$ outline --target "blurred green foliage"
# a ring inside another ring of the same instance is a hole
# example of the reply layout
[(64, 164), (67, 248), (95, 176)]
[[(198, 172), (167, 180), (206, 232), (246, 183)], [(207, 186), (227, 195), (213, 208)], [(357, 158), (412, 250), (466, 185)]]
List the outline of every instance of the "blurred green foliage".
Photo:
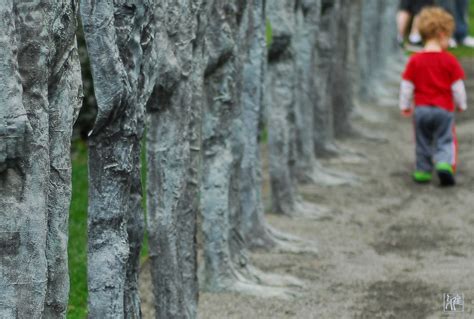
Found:
[(270, 47), (272, 42), (273, 36), (272, 26), (270, 21), (268, 18), (266, 21), (266, 40), (267, 48)]

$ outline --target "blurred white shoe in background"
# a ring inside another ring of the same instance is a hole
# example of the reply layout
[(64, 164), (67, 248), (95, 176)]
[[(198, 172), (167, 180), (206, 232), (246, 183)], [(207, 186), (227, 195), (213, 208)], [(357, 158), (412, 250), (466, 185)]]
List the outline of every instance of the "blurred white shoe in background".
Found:
[(454, 38), (450, 38), (449, 43), (449, 48), (456, 48), (458, 46), (456, 40)]
[(466, 46), (467, 47), (474, 48), (474, 37), (470, 36), (468, 36), (462, 41), (462, 45)]

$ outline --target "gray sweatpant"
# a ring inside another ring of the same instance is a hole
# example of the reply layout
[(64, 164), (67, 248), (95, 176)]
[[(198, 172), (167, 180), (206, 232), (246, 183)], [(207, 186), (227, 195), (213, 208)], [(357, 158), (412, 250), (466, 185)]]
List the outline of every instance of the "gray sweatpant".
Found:
[(445, 110), (437, 107), (416, 106), (415, 111), (414, 120), (416, 140), (416, 171), (432, 172), (434, 163), (448, 163), (452, 165), (454, 169), (456, 165), (457, 149), (457, 144), (454, 126), (454, 113)]

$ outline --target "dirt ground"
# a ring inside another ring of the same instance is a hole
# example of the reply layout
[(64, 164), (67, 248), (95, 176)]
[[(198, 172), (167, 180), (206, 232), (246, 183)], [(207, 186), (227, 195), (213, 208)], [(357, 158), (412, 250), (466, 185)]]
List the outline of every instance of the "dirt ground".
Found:
[[(383, 136), (386, 141), (374, 141), (356, 137), (339, 142), (341, 146), (349, 148), (363, 155), (362, 160), (351, 162), (324, 159), (322, 165), (353, 173), (361, 178), (359, 185), (333, 187), (307, 186), (300, 188), (304, 198), (330, 208), (330, 212), (318, 220), (296, 219), (267, 215), (270, 223), (278, 229), (317, 242), (320, 256), (281, 254), (264, 252), (252, 254), (252, 263), (267, 272), (293, 275), (303, 280), (306, 287), (298, 289), (299, 296), (291, 300), (286, 300), (229, 294), (200, 294), (199, 317), (207, 319), (240, 318), (250, 319), (259, 318), (443, 318), (448, 316), (443, 311), (443, 293), (464, 293), (464, 314), (458, 313), (456, 318), (474, 318), (474, 146), (474, 60), (463, 61), (469, 77), (468, 88), (471, 103), (469, 111), (456, 117), (460, 151), (457, 186), (453, 188), (440, 188), (435, 180), (430, 185), (415, 185), (410, 178), (414, 160), (412, 121), (400, 118), (396, 105), (376, 109), (384, 117), (378, 123), (356, 119), (356, 126), (377, 136)], [(145, 268), (141, 279), (145, 318), (150, 318), (150, 281)]]

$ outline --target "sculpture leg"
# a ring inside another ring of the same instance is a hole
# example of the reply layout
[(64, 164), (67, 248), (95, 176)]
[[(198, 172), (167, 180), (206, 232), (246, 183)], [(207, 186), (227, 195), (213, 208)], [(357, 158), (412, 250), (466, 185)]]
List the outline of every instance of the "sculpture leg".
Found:
[(130, 206), (130, 200), (131, 178), (135, 163), (135, 152), (139, 149), (138, 145), (139, 141), (135, 136), (129, 137), (119, 136), (111, 138), (106, 138), (100, 134), (91, 138), (89, 145), (89, 178), (90, 184), (89, 197), (88, 240), (88, 275), (89, 297), (89, 317), (94, 318), (121, 318), (124, 314), (124, 292), (129, 254), (129, 247), (127, 229), (127, 216)]
[(187, 82), (181, 82), (169, 100), (165, 98), (160, 101), (160, 112), (150, 114), (147, 145), (148, 149), (148, 225), (149, 241), (151, 249), (152, 274), (154, 281), (154, 291), (157, 314), (157, 318), (167, 318), (184, 316), (184, 293), (187, 289), (182, 279), (194, 275), (188, 273), (189, 267), (183, 268), (183, 258), (188, 262), (187, 258), (193, 258), (194, 242), (193, 238), (194, 212), (188, 193), (190, 154), (189, 139), (190, 97), (192, 93)]
[(79, 61), (74, 34), (72, 36), (70, 51), (67, 51), (67, 59), (57, 59), (62, 62), (62, 73), (54, 84), (49, 87), (49, 110), (50, 168), (48, 202), (48, 227), (46, 256), (48, 263), (48, 283), (44, 314), (44, 318), (65, 318), (67, 311), (69, 292), (68, 255), (68, 223), (71, 194), (71, 167), (70, 150), (73, 124), (77, 116), (82, 100), (82, 84)]
[(238, 262), (242, 246), (236, 240), (231, 220), (229, 203), (231, 195), (232, 181), (225, 176), (231, 176), (235, 165), (230, 149), (223, 147), (209, 158), (204, 160), (205, 166), (203, 175), (202, 198), (203, 224), (205, 268), (201, 279), (203, 288), (208, 291), (215, 292), (229, 291), (266, 297), (273, 297), (290, 298), (296, 294), (292, 291), (284, 288), (265, 286), (266, 283), (260, 282), (252, 268), (249, 268), (245, 256), (240, 256), (245, 259)]
[(44, 77), (49, 73), (46, 61), (49, 36), (47, 27), (49, 16), (42, 15), (46, 3), (5, 1), (2, 5), (2, 13), (6, 9), (8, 13), (2, 16), (2, 28), (7, 21), (8, 27), (1, 32), (7, 32), (6, 39), (2, 37), (1, 41), (8, 41), (10, 46), (16, 47), (13, 65), (20, 76), (16, 78), (1, 79), (3, 83), (8, 83), (20, 86), (17, 102), (22, 103), (26, 111), (31, 129), (28, 135), (23, 156), (0, 174), (0, 318), (42, 318), (47, 285), (46, 239), (47, 229), (47, 204), (49, 180), (48, 84)]
[(232, 263), (229, 247), (229, 236), (230, 222), (228, 213), (229, 207), (228, 195), (229, 185), (229, 179), (225, 177), (230, 171), (232, 163), (232, 156), (230, 150), (226, 149), (220, 149), (219, 153), (209, 156), (205, 156), (201, 197), (203, 219), (202, 226), (205, 245), (204, 246), (205, 270), (203, 280), (205, 289), (212, 291), (219, 291), (225, 288), (224, 285), (230, 285), (233, 281), (237, 280), (237, 275)]
[(139, 266), (139, 254), (143, 232), (143, 219), (140, 203), (140, 142), (143, 130), (144, 104), (140, 91), (149, 85), (150, 76), (157, 68), (142, 69), (145, 51), (150, 54), (155, 24), (149, 20), (154, 13), (155, 2), (130, 0), (120, 1), (96, 1), (82, 0), (81, 5), (81, 14), (90, 61), (98, 107), (98, 112), (94, 129), (90, 138), (89, 153), (89, 177), (88, 262), (89, 314), (91, 318), (126, 318), (139, 316), (139, 299), (137, 293), (137, 270)]
[[(264, 1), (259, 0), (251, 2), (249, 13), (247, 17), (248, 21), (242, 23), (249, 29), (244, 33), (247, 37), (243, 39), (247, 46), (243, 45), (243, 53), (244, 59), (242, 93), (242, 112), (241, 117), (244, 128), (243, 133), (244, 147), (240, 175), (240, 193), (241, 221), (240, 230), (248, 248), (281, 251), (294, 251), (299, 249), (292, 244), (299, 240), (294, 236), (276, 231), (265, 220), (262, 196), (262, 165), (260, 153), (260, 145), (258, 139), (264, 104), (263, 102), (265, 73), (267, 54), (267, 46), (265, 37), (266, 31), (266, 23), (264, 11), (265, 5)], [(308, 141), (311, 146), (311, 156), (314, 156), (312, 150), (312, 138)], [(311, 245), (307, 245), (308, 250), (316, 250)]]
[(133, 152), (134, 156), (134, 160), (130, 193), (130, 198), (127, 225), (127, 230), (129, 246), (129, 254), (126, 272), (126, 278), (124, 300), (124, 318), (129, 319), (137, 319), (142, 317), (141, 313), (138, 278), (140, 271), (140, 255), (145, 227), (142, 197), (141, 170), (140, 159), (140, 144), (136, 144), (136, 148)]
[[(272, 204), (272, 212), (279, 214), (292, 215), (296, 199), (294, 185), (289, 167), (290, 155), (290, 136), (289, 125), (287, 121), (289, 104), (290, 106), (293, 102), (291, 89), (287, 85), (288, 78), (280, 78), (281, 73), (291, 74), (291, 66), (281, 65), (269, 66), (267, 81), (268, 80), (267, 88), (269, 96), (269, 105), (271, 109), (268, 113), (269, 151), (270, 176), (271, 180)], [(273, 70), (275, 68), (279, 69)]]
[[(187, 318), (196, 318), (197, 314), (199, 286), (197, 275), (197, 217), (200, 213), (200, 189), (202, 157), (201, 150), (201, 103), (195, 100), (196, 94), (194, 92), (193, 97), (194, 102), (190, 111), (189, 136), (190, 160), (188, 164), (188, 176), (185, 197), (183, 201), (183, 206), (180, 210), (178, 227), (180, 235), (180, 239), (178, 243), (180, 254), (181, 265), (184, 290), (183, 298), (184, 310)], [(195, 92), (203, 89), (193, 85)]]

